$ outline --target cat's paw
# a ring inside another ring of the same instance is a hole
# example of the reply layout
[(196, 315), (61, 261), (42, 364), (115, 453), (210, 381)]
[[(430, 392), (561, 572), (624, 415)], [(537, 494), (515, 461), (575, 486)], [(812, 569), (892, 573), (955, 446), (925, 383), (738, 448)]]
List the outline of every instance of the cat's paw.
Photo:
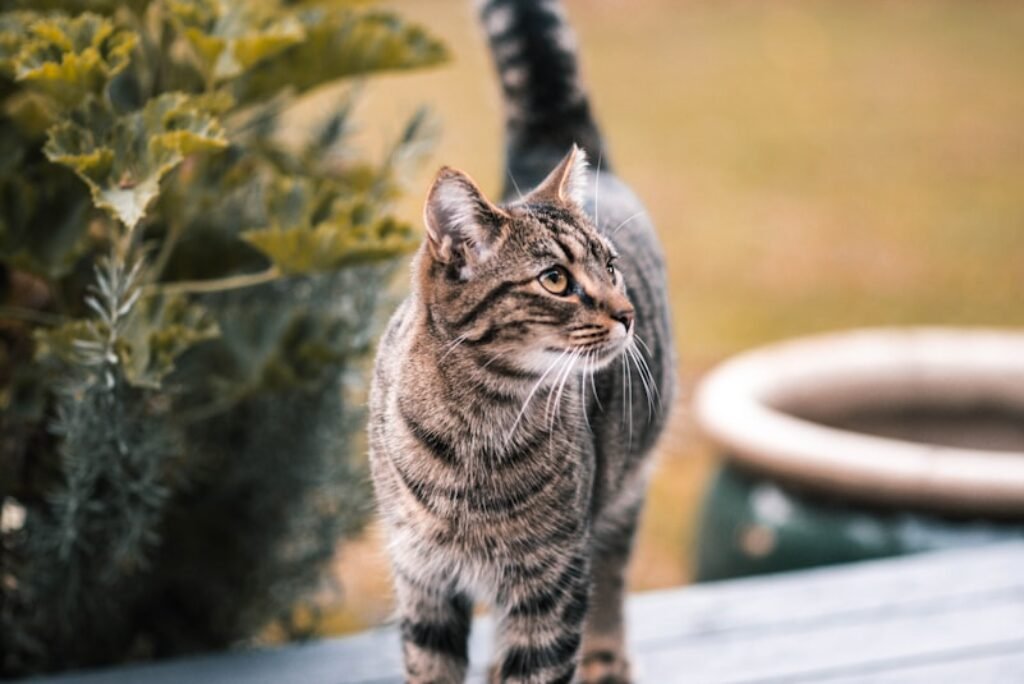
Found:
[(593, 650), (584, 654), (579, 665), (577, 680), (579, 684), (631, 684), (629, 662), (624, 653), (608, 650)]

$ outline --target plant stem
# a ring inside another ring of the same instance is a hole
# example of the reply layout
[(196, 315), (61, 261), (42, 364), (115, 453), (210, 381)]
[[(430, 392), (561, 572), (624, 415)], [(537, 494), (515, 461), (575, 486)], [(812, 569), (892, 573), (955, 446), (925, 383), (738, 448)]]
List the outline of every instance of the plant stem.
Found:
[(253, 273), (230, 276), (225, 278), (152, 284), (146, 286), (146, 294), (195, 294), (221, 292), (249, 287), (269, 282), (283, 276), (276, 267), (270, 267), (264, 271)]
[(158, 279), (162, 274), (181, 234), (183, 231), (183, 221), (174, 221), (170, 225), (159, 252), (152, 266), (149, 270), (149, 277), (153, 280)]

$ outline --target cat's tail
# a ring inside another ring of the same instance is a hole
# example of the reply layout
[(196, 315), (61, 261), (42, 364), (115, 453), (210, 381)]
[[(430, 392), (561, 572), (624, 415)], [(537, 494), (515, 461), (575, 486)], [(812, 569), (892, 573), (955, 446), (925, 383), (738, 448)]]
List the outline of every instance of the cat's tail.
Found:
[(506, 156), (510, 176), (522, 186), (533, 185), (541, 180), (574, 143), (583, 148), (592, 164), (609, 169), (603, 138), (592, 115), (589, 101), (580, 78), (575, 36), (567, 21), (564, 9), (558, 0), (478, 0), (477, 5), (502, 88), (506, 115)]

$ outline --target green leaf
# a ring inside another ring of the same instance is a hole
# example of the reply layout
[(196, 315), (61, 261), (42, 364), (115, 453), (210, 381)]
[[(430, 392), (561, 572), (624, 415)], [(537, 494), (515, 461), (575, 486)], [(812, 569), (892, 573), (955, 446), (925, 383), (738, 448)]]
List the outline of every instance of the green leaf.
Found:
[[(219, 327), (208, 311), (198, 304), (189, 302), (183, 295), (168, 298), (150, 297), (139, 302), (123, 326), (115, 344), (116, 358), (106, 359), (120, 366), (128, 383), (137, 387), (159, 388), (161, 381), (175, 368), (175, 360), (196, 344), (219, 337)], [(109, 328), (103, 321), (92, 319), (74, 320), (57, 327), (36, 329), (33, 334), (36, 346), (35, 357), (37, 362), (59, 364), (64, 367), (83, 365), (88, 354), (102, 348), (108, 336)]]
[(80, 363), (81, 359), (81, 347), (83, 343), (90, 345), (99, 344), (105, 335), (105, 331), (102, 325), (90, 320), (74, 320), (57, 327), (49, 328), (38, 328), (32, 332), (35, 343), (35, 361), (40, 362), (58, 361), (68, 366)]
[(173, 369), (175, 360), (188, 349), (203, 341), (217, 338), (220, 333), (217, 323), (206, 309), (183, 296), (161, 297), (155, 296), (143, 299), (138, 305), (136, 314), (132, 316), (125, 328), (118, 350), (127, 381), (134, 386), (156, 388)]
[(99, 94), (110, 78), (127, 67), (138, 39), (134, 33), (117, 29), (111, 20), (89, 13), (73, 18), (57, 15), (41, 18), (28, 25), (28, 33), (13, 60), (15, 80), (27, 83), (51, 96), (65, 107), (75, 106), (88, 94)]
[(22, 48), (29, 34), (29, 26), (41, 17), (37, 13), (28, 11), (9, 11), (0, 13), (0, 74), (4, 75), (11, 79), (15, 78), (15, 60)]
[(221, 125), (213, 115), (197, 105), (198, 99), (179, 93), (169, 93), (150, 100), (142, 110), (118, 117), (101, 101), (91, 98), (66, 121), (51, 129), (44, 151), (50, 160), (70, 167), (88, 184), (95, 204), (132, 229), (144, 215), (148, 205), (159, 193), (159, 181), (189, 154), (222, 149), (228, 144)]
[(367, 203), (361, 201), (339, 202), (335, 203), (331, 217), (312, 225), (308, 224), (253, 230), (243, 232), (243, 238), (266, 255), (282, 273), (292, 275), (334, 271), (342, 267), (390, 258), (413, 250), (420, 241), (410, 225), (389, 217), (375, 217)]
[(254, 2), (226, 2), (222, 0), (170, 0), (168, 6), (180, 29), (194, 49), (202, 64), (203, 72), (217, 82), (235, 77), (259, 62), (305, 40), (305, 28), (293, 15), (284, 14), (270, 3)]
[(302, 11), (298, 16), (308, 35), (304, 41), (290, 47), (274, 57), (258, 64), (239, 78), (236, 85), (236, 94), (240, 102), (258, 100), (269, 96), (286, 87), (291, 87), (301, 92), (329, 81), (376, 71), (418, 68), (437, 64), (447, 60), (448, 54), (442, 43), (428, 34), (419, 26), (406, 22), (394, 14), (383, 12), (359, 12), (342, 8), (316, 8)]

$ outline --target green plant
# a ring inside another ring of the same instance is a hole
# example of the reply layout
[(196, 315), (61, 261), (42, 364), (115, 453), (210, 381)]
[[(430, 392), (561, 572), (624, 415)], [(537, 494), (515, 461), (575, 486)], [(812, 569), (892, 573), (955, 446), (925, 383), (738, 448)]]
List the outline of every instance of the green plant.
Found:
[(309, 89), (336, 80), (439, 63), (446, 53), (436, 39), (398, 17), (350, 2), (207, 0), (0, 0), (0, 571), (0, 676), (215, 648), (244, 640), (276, 620), (287, 624), (297, 603), (315, 584), (339, 540), (359, 530), (367, 513), (356, 394), (361, 358), (369, 344), (389, 265), (417, 242), (413, 230), (390, 215), (402, 168), (422, 153), (430, 128), (418, 112), (383, 161), (373, 164), (356, 154), (350, 136), (354, 89), (343, 89), (335, 108), (298, 143), (284, 144), (277, 130), (280, 117)]

